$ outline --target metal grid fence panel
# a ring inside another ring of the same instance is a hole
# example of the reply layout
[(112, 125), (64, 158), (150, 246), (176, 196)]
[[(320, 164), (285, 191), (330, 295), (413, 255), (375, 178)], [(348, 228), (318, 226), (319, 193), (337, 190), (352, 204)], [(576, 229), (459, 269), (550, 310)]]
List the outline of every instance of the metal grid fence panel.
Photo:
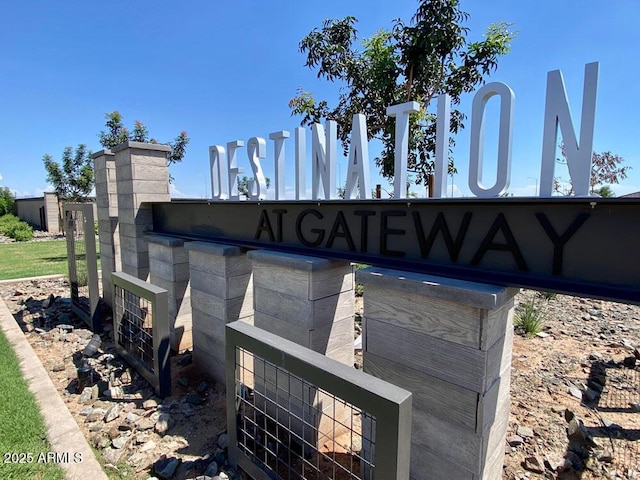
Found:
[(255, 479), (309, 480), (408, 479), (409, 465), (411, 396), (408, 392), (243, 322), (228, 324), (226, 335), (228, 419), (230, 437), (229, 458)]
[(238, 434), (238, 447), (242, 453), (252, 459), (265, 470), (287, 480), (318, 479), (352, 480), (361, 479), (372, 479), (375, 468), (373, 461), (375, 442), (375, 417), (328, 392), (274, 364), (241, 348), (237, 348), (236, 388), (239, 392), (235, 399), (240, 419), (236, 429)]
[(67, 242), (68, 265), (72, 307), (72, 311), (86, 322), (93, 331), (101, 331), (101, 324), (97, 312), (99, 294), (97, 268), (97, 257), (93, 213), (93, 205), (88, 203), (64, 204), (65, 233)]
[(113, 320), (114, 324), (114, 338), (117, 352), (129, 362), (154, 388), (159, 396), (170, 396), (171, 386), (169, 355), (169, 335), (168, 296), (167, 291), (122, 272), (112, 272), (114, 300)]

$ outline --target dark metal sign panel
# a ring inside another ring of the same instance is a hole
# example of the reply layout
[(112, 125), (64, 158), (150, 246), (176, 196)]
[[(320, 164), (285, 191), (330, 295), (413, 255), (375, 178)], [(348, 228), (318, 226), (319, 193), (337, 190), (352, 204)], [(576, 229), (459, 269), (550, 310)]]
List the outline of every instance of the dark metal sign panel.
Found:
[(167, 235), (332, 258), (344, 259), (404, 270), (440, 275), (479, 282), (528, 287), (640, 304), (640, 201), (633, 199), (500, 199), (469, 199), (432, 199), (384, 201), (210, 202), (198, 201), (153, 204), (154, 232)]

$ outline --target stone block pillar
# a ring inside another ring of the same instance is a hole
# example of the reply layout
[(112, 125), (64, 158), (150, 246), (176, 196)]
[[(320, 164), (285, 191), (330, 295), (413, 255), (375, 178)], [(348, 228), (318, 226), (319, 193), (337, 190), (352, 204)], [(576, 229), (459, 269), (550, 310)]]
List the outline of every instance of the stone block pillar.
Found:
[(353, 365), (354, 319), (354, 287), (353, 268), (349, 262), (337, 261), (314, 257), (261, 250), (248, 252), (248, 256), (253, 262), (254, 284), (255, 326), (271, 332), (348, 365)]
[[(354, 359), (354, 288), (353, 268), (349, 262), (328, 260), (321, 258), (261, 250), (248, 252), (248, 256), (253, 262), (254, 286), (254, 325), (352, 367)], [(303, 386), (299, 380), (278, 375), (274, 369), (258, 367), (254, 381), (257, 405), (275, 417), (286, 418), (291, 428), (310, 444), (322, 448), (326, 445), (333, 445), (336, 440), (349, 432), (348, 426), (353, 424), (352, 410), (324, 393)]]
[(184, 248), (188, 251), (189, 261), (191, 297), (193, 348), (194, 361), (204, 368), (216, 382), (225, 385), (226, 379), (225, 366), (225, 324), (239, 320), (253, 323), (253, 305), (251, 264), (243, 250), (238, 247), (206, 242), (188, 242)]
[(94, 161), (94, 171), (98, 228), (99, 241), (100, 245), (102, 297), (106, 304), (113, 308), (113, 297), (111, 281), (111, 272), (121, 271), (120, 244), (118, 221), (118, 204), (115, 159), (114, 154), (108, 149), (97, 152), (91, 156)]
[(153, 229), (151, 205), (146, 202), (170, 202), (167, 158), (170, 146), (135, 142), (127, 142), (111, 149), (115, 155), (118, 202), (118, 214), (121, 251), (122, 271), (146, 281), (149, 273), (148, 243), (144, 238), (144, 232)]
[(192, 348), (192, 341), (191, 300), (189, 284), (189, 268), (188, 253), (184, 247), (185, 243), (182, 239), (158, 235), (145, 235), (149, 249), (150, 282), (155, 285), (168, 290), (168, 306), (169, 328), (171, 349), (177, 352)]
[(402, 387), (413, 393), (413, 413), (411, 459), (411, 478), (417, 480), (429, 479), (492, 480), (501, 478), (505, 437), (508, 424), (510, 375), (513, 334), (514, 289), (378, 268), (369, 268), (356, 272), (356, 280), (364, 284), (364, 322), (363, 363), (365, 372)]

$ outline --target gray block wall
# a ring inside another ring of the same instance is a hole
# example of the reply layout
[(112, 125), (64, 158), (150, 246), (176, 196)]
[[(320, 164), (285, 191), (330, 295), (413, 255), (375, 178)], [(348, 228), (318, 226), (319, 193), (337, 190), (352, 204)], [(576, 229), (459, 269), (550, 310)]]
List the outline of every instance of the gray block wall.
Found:
[(370, 268), (356, 272), (356, 280), (364, 284), (364, 322), (363, 367), (366, 372), (413, 392), (411, 478), (417, 480), (429, 479), (492, 480), (501, 478), (505, 437), (508, 424), (510, 375), (513, 334), (512, 324), (515, 289), (473, 283), (378, 268)]
[[(246, 254), (253, 261), (254, 289), (254, 325), (352, 367), (354, 359), (354, 286), (353, 268), (349, 262), (329, 260), (321, 258), (261, 250), (255, 250)], [(264, 369), (264, 378), (255, 376), (256, 405), (275, 416), (287, 410), (293, 413), (288, 419), (291, 428), (308, 442), (320, 448), (341, 435), (349, 433), (348, 425), (352, 424), (352, 410), (321, 391), (304, 387), (298, 379), (279, 377), (273, 369)]]
[(248, 256), (253, 261), (255, 315), (253, 324), (327, 356), (348, 365), (353, 365), (354, 303), (354, 285), (353, 268), (349, 262), (331, 260), (314, 257), (261, 250), (249, 251)]
[(188, 253), (184, 246), (184, 240), (171, 237), (156, 235), (146, 235), (145, 238), (148, 242), (149, 254), (150, 282), (155, 285), (165, 289), (168, 293), (168, 312), (171, 349), (177, 353), (193, 347), (192, 337), (191, 304), (191, 297), (189, 283), (189, 268)]
[(171, 147), (164, 145), (128, 142), (112, 148), (115, 155), (118, 203), (118, 215), (121, 252), (122, 271), (143, 280), (147, 280), (149, 273), (148, 245), (143, 234), (153, 228), (151, 202), (170, 202), (167, 157)]
[(121, 271), (119, 230), (118, 225), (118, 206), (115, 157), (109, 149), (97, 152), (91, 156), (94, 161), (94, 171), (98, 228), (101, 262), (101, 272), (103, 292), (102, 297), (106, 304), (113, 308), (113, 296), (111, 280), (111, 272)]
[(253, 323), (253, 303), (252, 266), (243, 250), (238, 247), (206, 242), (188, 242), (184, 248), (188, 251), (190, 279), (193, 347), (195, 362), (206, 370), (209, 375), (217, 382), (224, 385), (226, 380), (226, 366), (224, 345), (225, 324), (239, 320)]

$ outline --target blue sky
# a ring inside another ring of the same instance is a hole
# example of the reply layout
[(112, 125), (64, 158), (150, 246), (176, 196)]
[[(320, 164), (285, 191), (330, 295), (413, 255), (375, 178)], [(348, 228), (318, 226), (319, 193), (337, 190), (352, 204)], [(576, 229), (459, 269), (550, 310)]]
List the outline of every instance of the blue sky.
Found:
[[(152, 136), (161, 141), (170, 141), (183, 129), (192, 137), (183, 164), (172, 167), (174, 196), (201, 197), (210, 192), (208, 177), (208, 146), (268, 134), (282, 129), (293, 131), (300, 121), (290, 115), (288, 103), (300, 85), (319, 98), (335, 99), (338, 86), (316, 80), (315, 73), (305, 68), (303, 55), (297, 50), (300, 39), (327, 18), (357, 17), (360, 38), (367, 38), (381, 28), (390, 28), (395, 17), (408, 21), (418, 5), (413, 1), (395, 2), (375, 0), (326, 0), (322, 2), (249, 1), (217, 2), (199, 0), (180, 2), (156, 1), (58, 2), (25, 0), (4, 5), (0, 46), (0, 182), (21, 197), (39, 195), (48, 187), (41, 157), (48, 153), (58, 160), (65, 146), (85, 143), (94, 151), (99, 150), (98, 133), (104, 126), (104, 113), (119, 110), (128, 126), (138, 119), (146, 124)], [(640, 190), (640, 89), (636, 85), (640, 70), (638, 59), (640, 3), (626, 0), (599, 1), (587, 0), (520, 2), (502, 0), (462, 1), (462, 8), (470, 13), (470, 40), (479, 39), (489, 23), (500, 20), (513, 22), (520, 34), (490, 80), (506, 82), (516, 93), (511, 194), (532, 195), (540, 175), (546, 73), (560, 68), (564, 75), (574, 120), (579, 125), (585, 63), (600, 61), (600, 70), (594, 148), (597, 152), (609, 150), (622, 156), (633, 169), (624, 184), (612, 187), (618, 195)], [(455, 195), (470, 195), (467, 185), (470, 122), (459, 136), (455, 157), (459, 173), (454, 178)], [(272, 148), (269, 141), (269, 156), (263, 168), (273, 179)], [(288, 167), (293, 170), (293, 142), (287, 147)], [(470, 112), (473, 95), (464, 97), (462, 108)], [(487, 144), (495, 143), (496, 130), (487, 130)], [(492, 164), (488, 147), (485, 170), (490, 176)], [(344, 180), (346, 162), (342, 160), (341, 175)]]

